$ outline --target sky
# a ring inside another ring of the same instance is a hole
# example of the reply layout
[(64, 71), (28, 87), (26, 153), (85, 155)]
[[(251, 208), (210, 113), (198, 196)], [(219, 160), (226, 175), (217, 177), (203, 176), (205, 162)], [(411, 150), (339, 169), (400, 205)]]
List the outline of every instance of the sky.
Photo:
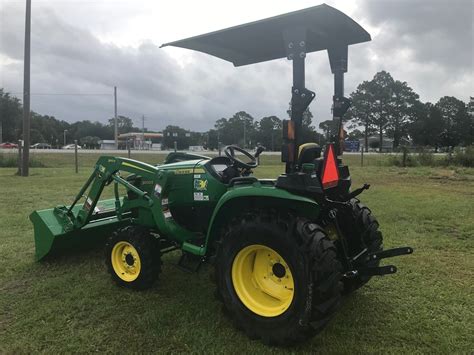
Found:
[[(284, 59), (235, 68), (231, 63), (197, 52), (172, 47), (158, 48), (164, 43), (320, 4), (322, 2), (305, 0), (246, 0), (234, 1), (202, 0), (198, 1), (126, 0), (32, 0), (31, 110), (71, 122), (82, 120), (105, 122), (114, 115), (113, 87), (118, 86), (118, 114), (132, 118), (136, 126), (141, 126), (141, 116), (145, 115), (145, 126), (150, 130), (160, 130), (170, 124), (198, 131), (209, 130), (220, 117), (229, 117), (242, 109), (257, 119), (273, 115), (286, 119), (291, 84), (291, 63)], [(349, 70), (345, 77), (346, 97), (364, 80), (369, 80), (380, 70), (389, 71), (395, 79), (405, 81), (419, 94), (422, 101), (436, 102), (442, 96), (454, 96), (467, 102), (470, 96), (474, 96), (473, 73), (473, 0), (327, 0), (327, 4), (341, 10), (363, 26), (372, 36), (371, 42), (351, 46), (349, 50)], [(23, 87), (23, 64), (25, 0), (0, 0), (0, 88), (21, 98)], [(326, 52), (309, 53), (306, 59), (306, 87), (316, 92), (316, 98), (310, 107), (314, 115), (313, 125), (330, 118), (333, 81)]]

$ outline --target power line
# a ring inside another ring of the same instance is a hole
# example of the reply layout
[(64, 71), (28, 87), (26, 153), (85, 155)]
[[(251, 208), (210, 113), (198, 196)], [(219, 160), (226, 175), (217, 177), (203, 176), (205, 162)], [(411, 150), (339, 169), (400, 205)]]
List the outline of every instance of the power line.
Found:
[[(37, 96), (50, 96), (48, 95), (55, 96), (113, 96), (113, 94), (107, 93), (31, 93), (30, 96), (36, 95)], [(23, 92), (16, 92), (12, 93), (8, 94), (15, 95), (23, 95)]]

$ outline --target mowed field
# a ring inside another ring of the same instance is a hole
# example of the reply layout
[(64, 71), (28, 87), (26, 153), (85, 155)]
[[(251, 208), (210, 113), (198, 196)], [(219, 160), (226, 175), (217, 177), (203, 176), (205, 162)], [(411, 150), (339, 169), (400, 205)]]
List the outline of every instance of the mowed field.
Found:
[[(361, 195), (361, 200), (372, 209), (379, 220), (386, 248), (408, 245), (416, 249), (413, 255), (390, 259), (399, 269), (397, 274), (374, 279), (367, 285), (345, 299), (338, 314), (324, 331), (309, 342), (287, 349), (273, 348), (249, 339), (234, 327), (221, 311), (221, 304), (213, 297), (214, 287), (209, 278), (210, 266), (204, 267), (196, 274), (184, 273), (175, 266), (180, 255), (178, 251), (164, 256), (164, 265), (160, 280), (152, 289), (140, 293), (115, 287), (106, 271), (102, 250), (66, 256), (39, 263), (34, 262), (33, 228), (27, 217), (32, 211), (70, 203), (90, 174), (97, 155), (80, 153), (80, 172), (74, 174), (73, 154), (53, 154), (41, 153), (34, 156), (48, 167), (31, 169), (31, 176), (27, 178), (16, 177), (14, 168), (0, 168), (0, 353), (25, 353), (104, 352), (119, 353), (156, 352), (179, 353), (291, 353), (472, 353), (474, 349), (474, 169), (458, 168), (400, 168), (379, 166), (380, 157), (366, 159), (367, 166), (361, 169), (357, 155), (348, 157), (354, 187), (370, 182), (372, 188)], [(278, 156), (262, 157), (262, 165), (255, 170), (258, 177), (276, 177), (283, 169)], [(133, 158), (153, 163), (162, 162), (163, 156), (134, 154)]]

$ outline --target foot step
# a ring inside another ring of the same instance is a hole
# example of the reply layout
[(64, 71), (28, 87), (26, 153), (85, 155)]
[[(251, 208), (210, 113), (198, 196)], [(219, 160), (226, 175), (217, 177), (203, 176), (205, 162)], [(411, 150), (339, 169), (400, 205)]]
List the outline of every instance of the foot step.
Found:
[(176, 266), (182, 270), (190, 273), (194, 273), (199, 271), (200, 267), (202, 264), (202, 257), (185, 252), (183, 252), (183, 253), (179, 260), (177, 265)]

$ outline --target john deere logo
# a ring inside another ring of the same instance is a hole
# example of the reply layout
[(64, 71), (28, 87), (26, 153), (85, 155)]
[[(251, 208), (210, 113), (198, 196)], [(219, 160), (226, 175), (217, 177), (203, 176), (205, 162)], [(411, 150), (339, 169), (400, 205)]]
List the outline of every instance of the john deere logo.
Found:
[(194, 182), (194, 189), (200, 191), (202, 191), (207, 190), (207, 186), (208, 182), (207, 180), (197, 179), (195, 179)]

